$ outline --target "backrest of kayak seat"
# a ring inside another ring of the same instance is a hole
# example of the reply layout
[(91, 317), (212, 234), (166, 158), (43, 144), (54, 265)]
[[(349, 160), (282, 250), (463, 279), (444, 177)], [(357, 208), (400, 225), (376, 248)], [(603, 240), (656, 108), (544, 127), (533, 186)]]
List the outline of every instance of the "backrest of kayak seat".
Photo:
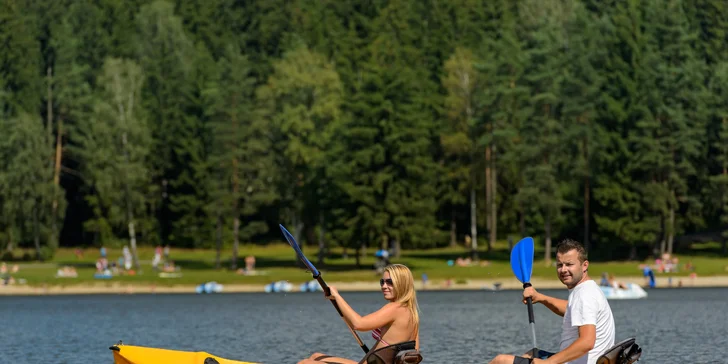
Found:
[(597, 364), (631, 364), (639, 360), (641, 356), (642, 350), (635, 342), (635, 338), (629, 338), (616, 344), (612, 347), (604, 352), (597, 360)]
[(418, 364), (423, 360), (422, 356), (419, 351), (415, 350), (404, 350), (397, 353), (394, 364)]
[[(415, 340), (392, 345), (373, 350), (366, 354), (364, 358), (358, 364), (390, 364), (419, 363), (419, 361), (409, 361), (397, 362), (398, 358), (410, 360), (415, 360), (419, 353), (415, 349)], [(404, 352), (410, 352), (406, 355), (398, 356), (398, 354)]]
[(204, 362), (203, 364), (219, 364), (219, 362), (215, 359), (211, 357), (207, 357)]

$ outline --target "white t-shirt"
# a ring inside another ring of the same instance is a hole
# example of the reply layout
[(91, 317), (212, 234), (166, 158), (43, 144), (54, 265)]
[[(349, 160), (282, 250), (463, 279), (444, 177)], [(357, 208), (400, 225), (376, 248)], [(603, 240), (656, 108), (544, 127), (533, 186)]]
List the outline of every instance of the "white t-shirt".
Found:
[(579, 326), (590, 324), (596, 325), (596, 341), (594, 347), (585, 355), (567, 363), (571, 364), (595, 364), (599, 356), (614, 345), (615, 339), (615, 324), (610, 306), (602, 291), (594, 280), (589, 280), (579, 284), (571, 290), (568, 299), (568, 305), (563, 320), (560, 347), (561, 352), (574, 342), (579, 336)]

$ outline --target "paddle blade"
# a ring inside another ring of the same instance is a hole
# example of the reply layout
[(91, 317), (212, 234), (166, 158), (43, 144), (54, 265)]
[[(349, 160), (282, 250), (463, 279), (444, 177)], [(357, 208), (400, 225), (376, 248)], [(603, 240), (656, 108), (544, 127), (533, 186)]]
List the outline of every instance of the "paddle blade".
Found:
[(511, 252), (511, 268), (517, 279), (522, 283), (530, 282), (532, 272), (534, 256), (534, 243), (533, 238), (527, 237), (520, 240), (514, 247)]
[(294, 250), (299, 258), (306, 266), (311, 272), (314, 277), (320, 276), (319, 272), (311, 262), (304, 255), (295, 239), (282, 224), (278, 224), (284, 236), (289, 244)]

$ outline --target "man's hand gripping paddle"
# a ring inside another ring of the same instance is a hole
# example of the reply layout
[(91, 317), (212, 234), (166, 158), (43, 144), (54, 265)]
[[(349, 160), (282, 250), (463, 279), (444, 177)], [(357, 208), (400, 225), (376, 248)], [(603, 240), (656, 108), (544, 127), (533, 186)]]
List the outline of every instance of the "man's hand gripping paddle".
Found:
[[(534, 256), (534, 240), (530, 237), (526, 237), (519, 241), (512, 250), (510, 258), (512, 271), (513, 271), (517, 279), (522, 283), (524, 289), (532, 286), (530, 282), (532, 272)], [(532, 332), (533, 348), (537, 348), (532, 298), (528, 297), (527, 302), (530, 328)]]
[[(295, 251), (298, 257), (304, 264), (312, 274), (314, 279), (316, 279), (328, 297), (330, 294), (330, 290), (328, 286), (321, 276), (320, 272), (316, 268), (304, 255), (294, 237), (287, 231), (283, 225), (279, 224), (279, 226), (284, 236), (289, 244)], [(344, 318), (344, 321), (364, 353), (368, 353), (369, 349), (362, 341), (361, 339), (354, 329), (350, 325)], [(343, 320), (343, 314), (335, 300), (330, 300)]]

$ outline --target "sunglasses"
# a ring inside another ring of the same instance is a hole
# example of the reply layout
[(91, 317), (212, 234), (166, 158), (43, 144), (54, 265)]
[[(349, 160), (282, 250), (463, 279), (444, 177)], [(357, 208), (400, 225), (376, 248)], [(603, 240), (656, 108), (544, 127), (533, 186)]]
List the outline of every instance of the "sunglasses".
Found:
[(393, 280), (391, 279), (380, 279), (380, 286), (384, 286), (385, 283), (393, 287)]

